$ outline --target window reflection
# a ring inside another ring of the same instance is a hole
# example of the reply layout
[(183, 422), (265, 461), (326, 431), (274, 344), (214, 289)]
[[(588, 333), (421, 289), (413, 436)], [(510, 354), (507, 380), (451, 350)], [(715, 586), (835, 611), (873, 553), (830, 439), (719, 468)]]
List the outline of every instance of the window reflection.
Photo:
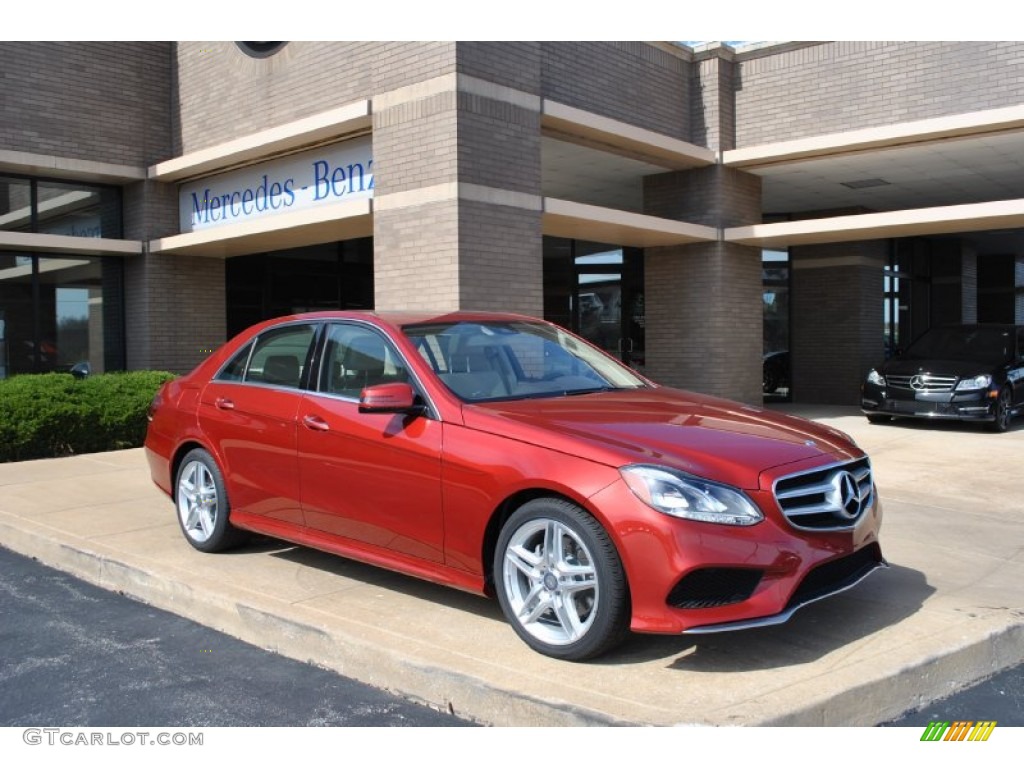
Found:
[(123, 348), (120, 310), (121, 263), (115, 259), (80, 256), (55, 257), (0, 253), (0, 320), (2, 327), (0, 338), (0, 376), (5, 377), (22, 373), (58, 371), (68, 372), (75, 366), (87, 366), (92, 374), (123, 367)]

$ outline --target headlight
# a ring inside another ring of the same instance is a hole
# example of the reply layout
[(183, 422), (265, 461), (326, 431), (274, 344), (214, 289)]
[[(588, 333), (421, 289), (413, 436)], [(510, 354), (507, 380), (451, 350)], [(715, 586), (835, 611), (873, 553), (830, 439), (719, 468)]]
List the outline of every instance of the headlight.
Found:
[(874, 369), (871, 369), (867, 376), (868, 383), (878, 386), (883, 387), (886, 385), (884, 377)]
[(977, 390), (986, 389), (992, 384), (992, 377), (989, 375), (981, 375), (974, 377), (962, 379), (956, 386), (956, 391)]
[(634, 494), (649, 506), (658, 511), (671, 516), (711, 523), (745, 526), (760, 522), (764, 516), (741, 491), (667, 468), (648, 465), (631, 465), (620, 469), (623, 478)]

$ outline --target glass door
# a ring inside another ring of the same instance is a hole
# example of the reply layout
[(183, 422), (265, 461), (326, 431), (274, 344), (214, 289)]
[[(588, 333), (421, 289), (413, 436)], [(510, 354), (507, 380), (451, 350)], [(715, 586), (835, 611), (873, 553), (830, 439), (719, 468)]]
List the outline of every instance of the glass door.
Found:
[(645, 335), (643, 261), (643, 250), (590, 242), (545, 238), (545, 318), (563, 325), (642, 373), (645, 361)]

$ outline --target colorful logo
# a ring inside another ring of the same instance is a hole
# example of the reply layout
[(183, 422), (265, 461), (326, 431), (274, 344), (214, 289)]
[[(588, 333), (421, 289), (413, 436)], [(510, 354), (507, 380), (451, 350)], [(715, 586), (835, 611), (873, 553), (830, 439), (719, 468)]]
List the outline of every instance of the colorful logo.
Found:
[(921, 737), (920, 741), (987, 741), (998, 721), (956, 721), (951, 723), (947, 721), (936, 721), (929, 723)]

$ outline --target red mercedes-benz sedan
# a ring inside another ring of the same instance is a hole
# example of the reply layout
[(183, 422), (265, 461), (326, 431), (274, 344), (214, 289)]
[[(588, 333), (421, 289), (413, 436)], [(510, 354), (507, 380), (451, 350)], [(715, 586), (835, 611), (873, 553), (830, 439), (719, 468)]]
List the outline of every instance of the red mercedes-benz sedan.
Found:
[(881, 511), (868, 458), (847, 435), (819, 424), (745, 405), (656, 385), (559, 326), (525, 316), (493, 313), (402, 313), (329, 312), (284, 317), (259, 324), (235, 337), (189, 374), (164, 385), (152, 403), (145, 451), (154, 480), (174, 500), (184, 537), (197, 549), (210, 553), (236, 544), (244, 531), (254, 531), (475, 592), (494, 594), (516, 633), (535, 650), (551, 656), (579, 660), (603, 654), (632, 631), (662, 633), (714, 632), (782, 623), (803, 605), (851, 587), (884, 563), (878, 541)]

